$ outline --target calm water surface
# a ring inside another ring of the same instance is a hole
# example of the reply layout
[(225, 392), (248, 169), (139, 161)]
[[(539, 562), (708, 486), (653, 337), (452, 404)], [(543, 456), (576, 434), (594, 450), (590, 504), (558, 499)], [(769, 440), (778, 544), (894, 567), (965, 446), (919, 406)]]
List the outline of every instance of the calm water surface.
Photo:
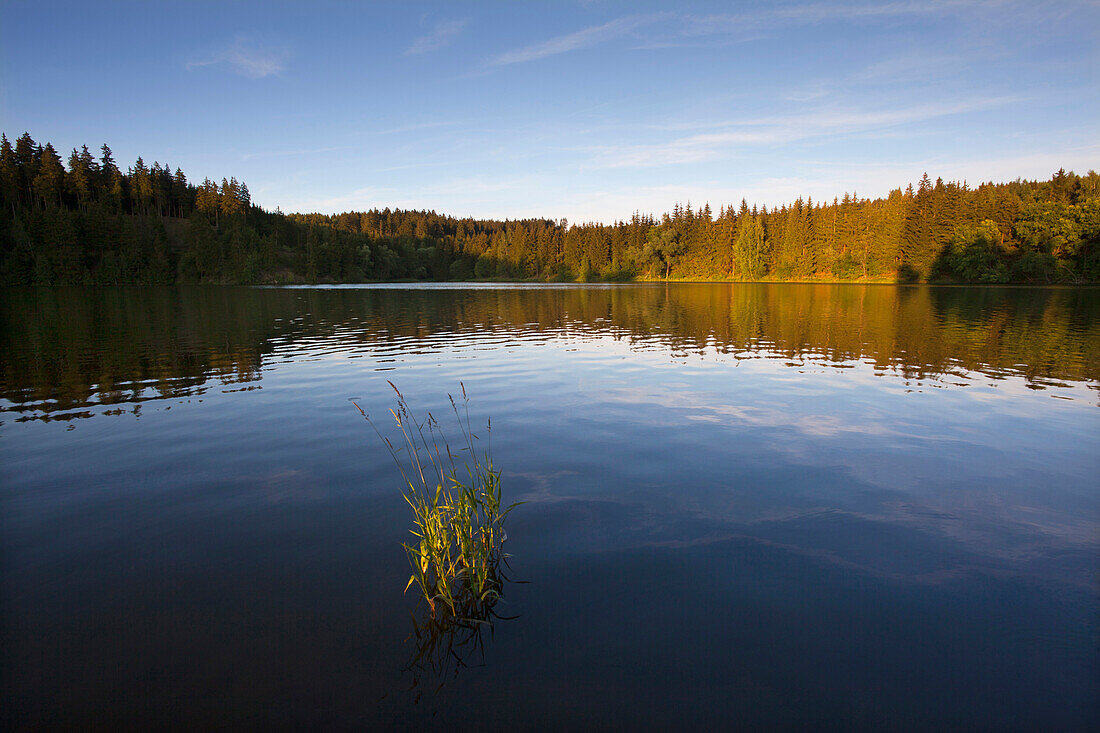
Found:
[[(552, 728), (821, 727), (1085, 729), (1098, 718), (1100, 668), (1100, 294), (1099, 290), (798, 285), (631, 285), (0, 290), (0, 536), (3, 690), (0, 717), (6, 727), (424, 727)], [(394, 464), (349, 400), (380, 417), (395, 404), (387, 379), (398, 385), (416, 410), (446, 414), (447, 394), (465, 383), (475, 424), (492, 417), (492, 449), (509, 499), (527, 501), (509, 519), (512, 582), (493, 632), (441, 674), (413, 666), (415, 596), (404, 595), (408, 518)]]

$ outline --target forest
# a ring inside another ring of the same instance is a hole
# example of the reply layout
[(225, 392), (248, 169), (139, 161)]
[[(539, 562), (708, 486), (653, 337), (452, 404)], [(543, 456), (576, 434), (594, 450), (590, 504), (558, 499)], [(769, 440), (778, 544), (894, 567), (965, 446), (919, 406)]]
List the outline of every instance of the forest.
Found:
[(1057, 171), (1049, 180), (970, 184), (928, 177), (875, 200), (849, 193), (830, 202), (801, 199), (771, 209), (742, 202), (718, 206), (679, 204), (663, 215), (636, 213), (627, 221), (571, 223), (563, 219), (485, 220), (386, 208), (335, 214), (286, 214), (253, 205), (247, 185), (233, 178), (192, 183), (180, 169), (139, 158), (123, 172), (106, 143), (95, 154), (85, 146), (72, 150), (65, 162), (51, 143), (39, 144), (26, 132), (12, 141), (0, 134), (0, 284), (19, 285), (220, 283), (271, 284), (417, 280), (524, 279), (548, 281), (705, 280), (1008, 283), (1080, 283), (1100, 281), (1100, 174)]

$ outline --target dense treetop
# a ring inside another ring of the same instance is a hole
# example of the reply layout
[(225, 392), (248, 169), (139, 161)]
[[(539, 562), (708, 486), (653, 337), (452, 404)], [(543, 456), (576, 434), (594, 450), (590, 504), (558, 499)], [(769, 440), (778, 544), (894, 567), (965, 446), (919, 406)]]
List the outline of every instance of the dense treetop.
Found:
[(123, 172), (105, 143), (95, 155), (85, 146), (63, 159), (50, 143), (41, 145), (25, 132), (12, 143), (4, 133), (0, 139), (0, 283), (17, 284), (344, 282), (397, 279), (528, 278), (550, 280), (659, 278), (754, 280), (835, 280), (997, 282), (1080, 282), (1100, 280), (1100, 175), (1093, 171), (1083, 176), (1060, 170), (1048, 181), (970, 184), (922, 178), (916, 187), (893, 189), (886, 198), (867, 199), (849, 193), (831, 202), (800, 200), (772, 209), (747, 204), (693, 207), (689, 202), (660, 217), (636, 214), (627, 222), (574, 224), (554, 219), (498, 220), (459, 219), (429, 211), (377, 210), (329, 215), (272, 213), (252, 204), (247, 186), (233, 178), (192, 184), (180, 169), (139, 158)]

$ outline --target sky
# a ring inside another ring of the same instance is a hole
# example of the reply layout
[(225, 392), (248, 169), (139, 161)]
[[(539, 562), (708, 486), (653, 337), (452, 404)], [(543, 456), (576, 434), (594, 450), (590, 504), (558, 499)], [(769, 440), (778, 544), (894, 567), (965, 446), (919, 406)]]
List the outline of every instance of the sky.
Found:
[(0, 129), (13, 139), (24, 131), (66, 153), (76, 146), (109, 144), (124, 165), (138, 157), (181, 167), (193, 181), (234, 176), (248, 184), (254, 202), (271, 210), (330, 213), (389, 206), (484, 218), (545, 218), (606, 222), (670, 210), (675, 203), (777, 205), (807, 195), (826, 201), (849, 192), (874, 198), (928, 175), (972, 183), (1048, 177), (1055, 171), (1100, 169), (1100, 1), (946, 0), (666, 3), (600, 1), (439, 3), (117, 2), (0, 2)]

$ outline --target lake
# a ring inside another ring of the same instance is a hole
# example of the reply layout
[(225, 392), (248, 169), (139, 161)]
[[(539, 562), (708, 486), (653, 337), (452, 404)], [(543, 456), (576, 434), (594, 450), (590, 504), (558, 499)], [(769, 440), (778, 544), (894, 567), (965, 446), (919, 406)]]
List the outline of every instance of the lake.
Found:
[[(0, 720), (9, 728), (240, 727), (599, 729), (731, 728), (1085, 729), (1100, 711), (1100, 289), (760, 284), (500, 285), (446, 284), (311, 288), (192, 287), (0, 290), (0, 505), (4, 689)], [(393, 381), (417, 414), (433, 413), (450, 436), (458, 434), (447, 396), (466, 390), (475, 431), (491, 448), (507, 501), (526, 501), (507, 518), (510, 570), (497, 622), (470, 645), (428, 648), (412, 631), (425, 610), (407, 584), (410, 517), (396, 465), (351, 401), (363, 407), (385, 436), (395, 437)]]

